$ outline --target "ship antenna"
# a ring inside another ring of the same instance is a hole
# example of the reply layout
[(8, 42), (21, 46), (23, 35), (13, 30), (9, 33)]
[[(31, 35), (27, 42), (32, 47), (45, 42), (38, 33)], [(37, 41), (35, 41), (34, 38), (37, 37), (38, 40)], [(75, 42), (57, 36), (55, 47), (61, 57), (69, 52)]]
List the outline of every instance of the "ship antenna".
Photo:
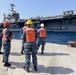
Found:
[(14, 10), (15, 5), (12, 3), (10, 3), (11, 9), (10, 10), (13, 14)]
[(4, 18), (3, 23), (6, 19), (6, 17), (5, 13), (3, 14)]

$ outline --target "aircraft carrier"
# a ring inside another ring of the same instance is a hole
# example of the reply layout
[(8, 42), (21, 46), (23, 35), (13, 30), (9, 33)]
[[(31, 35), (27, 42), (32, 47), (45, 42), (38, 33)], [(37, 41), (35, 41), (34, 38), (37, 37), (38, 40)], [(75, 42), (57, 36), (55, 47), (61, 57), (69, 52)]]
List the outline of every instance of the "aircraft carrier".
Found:
[[(51, 16), (45, 17), (41, 16), (40, 18), (40, 16), (36, 17), (32, 18), (34, 17), (28, 18), (31, 19), (33, 22), (33, 27), (37, 29), (39, 28), (41, 23), (44, 23), (45, 25), (46, 30), (49, 31), (63, 31), (64, 32), (68, 31), (71, 32), (69, 31), (74, 32), (76, 31), (76, 15), (73, 10), (69, 10), (71, 11), (67, 11), (63, 12), (63, 15)], [(4, 21), (8, 20), (9, 21), (11, 25), (10, 29), (15, 30), (13, 31), (18, 31), (19, 30), (24, 26), (24, 22), (28, 20), (29, 19), (22, 19), (18, 18), (20, 17), (20, 14), (15, 11), (14, 8), (15, 5), (14, 4), (10, 4), (10, 9), (11, 13), (7, 15), (4, 14)], [(3, 26), (3, 23), (0, 23), (0, 28), (4, 27)]]

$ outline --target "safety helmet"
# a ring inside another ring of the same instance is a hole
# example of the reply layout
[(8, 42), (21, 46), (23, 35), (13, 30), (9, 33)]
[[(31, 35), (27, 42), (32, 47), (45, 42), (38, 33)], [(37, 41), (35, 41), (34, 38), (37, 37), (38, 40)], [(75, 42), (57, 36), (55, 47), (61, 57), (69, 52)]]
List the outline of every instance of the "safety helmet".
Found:
[(27, 23), (27, 25), (32, 25), (34, 23), (30, 20), (28, 20)]
[(4, 27), (9, 26), (11, 24), (7, 21), (6, 21), (3, 23)]
[(45, 26), (42, 22), (40, 26), (43, 27)]

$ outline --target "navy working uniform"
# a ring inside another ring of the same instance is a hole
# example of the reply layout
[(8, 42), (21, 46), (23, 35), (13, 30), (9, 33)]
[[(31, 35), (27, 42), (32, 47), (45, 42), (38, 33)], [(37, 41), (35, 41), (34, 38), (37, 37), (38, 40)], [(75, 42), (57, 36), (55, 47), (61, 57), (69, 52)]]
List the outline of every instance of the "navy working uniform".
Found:
[(41, 53), (42, 55), (45, 47), (46, 40), (45, 42), (46, 34), (46, 29), (44, 29), (44, 25), (43, 22), (40, 26), (42, 27), (38, 30), (39, 39), (38, 40), (38, 47), (39, 49), (40, 45), (42, 45), (41, 49)]
[[(25, 31), (27, 27), (26, 25), (27, 25), (25, 21), (25, 26), (22, 28), (21, 33), (21, 40), (22, 38), (23, 31)], [(26, 41), (22, 40), (22, 45), (21, 52), (19, 53), (23, 54), (24, 48), (24, 42)]]
[(37, 55), (36, 42), (36, 33), (34, 29), (29, 27), (32, 25), (32, 21), (30, 20), (27, 21), (27, 25), (28, 29), (27, 27), (26, 31), (23, 32), (23, 40), (25, 41), (24, 46), (25, 60), (25, 66), (24, 67), (27, 71), (28, 72), (29, 72), (30, 62), (30, 56), (32, 53), (32, 59), (34, 67), (34, 70), (37, 71), (37, 60), (36, 53)]
[(9, 55), (10, 53), (11, 43), (12, 37), (12, 33), (9, 29), (10, 24), (8, 24), (10, 23), (6, 21), (5, 23), (4, 21), (4, 26), (6, 27), (2, 30), (3, 38), (2, 36), (3, 44), (3, 50), (4, 48), (3, 58), (4, 66), (8, 66), (8, 67), (12, 65), (9, 63), (8, 62)]
[(0, 54), (3, 54), (3, 52), (1, 52), (2, 44), (2, 31), (0, 29)]

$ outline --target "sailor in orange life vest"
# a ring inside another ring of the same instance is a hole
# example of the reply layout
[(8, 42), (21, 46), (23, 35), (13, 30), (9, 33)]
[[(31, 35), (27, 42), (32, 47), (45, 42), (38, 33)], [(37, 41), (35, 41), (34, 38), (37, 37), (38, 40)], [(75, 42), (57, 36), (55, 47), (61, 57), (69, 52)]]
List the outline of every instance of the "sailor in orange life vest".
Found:
[(37, 56), (35, 55), (37, 55), (36, 42), (36, 30), (33, 28), (31, 28), (32, 24), (32, 22), (33, 21), (29, 20), (27, 22), (27, 27), (26, 31), (23, 32), (23, 40), (25, 41), (24, 46), (25, 60), (25, 64), (24, 69), (28, 72), (29, 72), (30, 62), (30, 56), (32, 53), (32, 59), (34, 67), (34, 70), (37, 71)]
[[(21, 31), (21, 39), (22, 39), (22, 35), (25, 30), (26, 30), (27, 26), (27, 21), (26, 23), (25, 21), (24, 26)], [(24, 40), (22, 40), (22, 44), (22, 48), (20, 53), (23, 54), (24, 48)]]
[(8, 59), (9, 57), (11, 44), (12, 36), (12, 32), (9, 30), (10, 24), (8, 21), (6, 21), (2, 24), (4, 25), (4, 29), (2, 31), (2, 39), (4, 52), (3, 54), (3, 58), (4, 66), (7, 67), (12, 66), (10, 65), (12, 64), (8, 63)]
[(38, 47), (39, 49), (40, 45), (42, 45), (41, 50), (41, 54), (43, 54), (45, 43), (46, 33), (46, 29), (44, 28), (44, 24), (43, 23), (39, 26), (41, 27), (38, 31), (39, 38), (38, 41)]

